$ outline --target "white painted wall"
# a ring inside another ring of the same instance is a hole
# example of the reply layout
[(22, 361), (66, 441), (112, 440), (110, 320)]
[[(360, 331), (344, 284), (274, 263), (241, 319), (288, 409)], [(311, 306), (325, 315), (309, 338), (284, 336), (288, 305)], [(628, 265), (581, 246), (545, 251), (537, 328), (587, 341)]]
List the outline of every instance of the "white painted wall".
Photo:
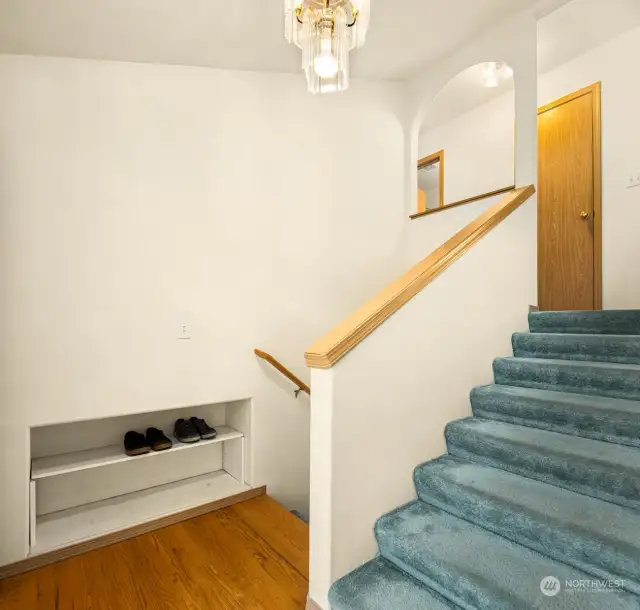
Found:
[[(536, 196), (524, 205), (331, 369), (312, 371), (312, 416), (311, 439), (311, 551), (310, 596), (321, 608), (328, 610), (328, 589), (334, 581), (376, 554), (373, 527), (376, 519), (389, 510), (414, 498), (412, 473), (415, 466), (444, 452), (444, 427), (447, 422), (470, 414), (468, 394), (473, 386), (491, 381), (492, 358), (509, 354), (511, 333), (526, 328), (527, 307), (536, 301)], [(456, 54), (429, 68), (407, 84), (405, 115), (405, 221), (403, 235), (403, 272), (464, 226), (464, 215), (476, 216), (492, 202), (486, 201), (461, 207), (462, 214), (444, 213), (414, 221), (407, 218), (415, 210), (419, 128), (439, 90), (456, 74), (479, 62), (502, 58), (514, 68), (516, 92), (516, 179), (519, 185), (537, 184), (537, 111), (536, 20), (526, 15), (512, 19), (460, 49)], [(440, 216), (437, 226), (430, 221)]]
[(640, 187), (626, 189), (628, 177), (634, 172), (640, 172), (640, 119), (638, 115), (638, 100), (640, 96), (640, 75), (637, 70), (640, 56), (640, 28), (636, 28), (541, 76), (539, 87), (539, 104), (543, 105), (597, 81), (602, 81), (603, 179), (603, 306), (608, 309), (640, 307), (640, 276), (637, 263), (640, 258), (640, 242), (636, 230), (640, 225)]
[(422, 259), (445, 242), (460, 230), (500, 200), (504, 195), (498, 195), (429, 216), (422, 224), (418, 218), (406, 232), (406, 239), (403, 251), (403, 257), (405, 261), (405, 270)]
[[(402, 193), (402, 127), (395, 114), (398, 86), (356, 80), (348, 94), (313, 98), (307, 94), (302, 76), (273, 75), (179, 67), (0, 55), (0, 290), (4, 302), (0, 322), (0, 446), (8, 452), (0, 462), (0, 565), (25, 557), (27, 536), (28, 427), (253, 397), (252, 483), (269, 485), (269, 492), (286, 505), (307, 512), (309, 465), (309, 400), (303, 395), (295, 401), (292, 386), (253, 355), (255, 346), (271, 352), (302, 378), (308, 377), (302, 359), (305, 346), (395, 276), (403, 220), (396, 207)], [(178, 323), (184, 317), (190, 322), (192, 340), (177, 341)]]
[[(440, 150), (445, 150), (445, 164), (444, 197), (445, 205), (506, 187), (514, 184), (515, 158), (515, 110), (514, 93), (512, 91), (483, 104), (472, 110), (420, 133), (419, 138), (419, 157), (422, 158)], [(447, 95), (448, 84), (440, 95)]]

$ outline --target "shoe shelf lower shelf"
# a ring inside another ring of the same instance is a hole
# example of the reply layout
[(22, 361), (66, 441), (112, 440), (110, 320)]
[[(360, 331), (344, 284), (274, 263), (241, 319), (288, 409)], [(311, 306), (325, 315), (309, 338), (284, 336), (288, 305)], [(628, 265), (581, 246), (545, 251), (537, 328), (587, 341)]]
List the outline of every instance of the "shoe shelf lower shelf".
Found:
[(251, 490), (251, 487), (238, 481), (224, 470), (221, 470), (196, 477), (190, 478), (46, 515), (37, 518), (35, 544), (31, 549), (31, 556), (39, 555), (62, 548), (84, 542), (193, 508), (237, 495)]
[(213, 444), (222, 443), (226, 441), (242, 438), (243, 434), (235, 429), (225, 426), (216, 426), (217, 434), (216, 439), (203, 440), (193, 443), (182, 443), (173, 437), (169, 437), (173, 443), (173, 448), (160, 452), (151, 452), (138, 456), (132, 457), (125, 454), (122, 444), (33, 459), (30, 479), (35, 480), (77, 472), (84, 470), (112, 465), (119, 463), (153, 458), (166, 453), (187, 450), (196, 450)]

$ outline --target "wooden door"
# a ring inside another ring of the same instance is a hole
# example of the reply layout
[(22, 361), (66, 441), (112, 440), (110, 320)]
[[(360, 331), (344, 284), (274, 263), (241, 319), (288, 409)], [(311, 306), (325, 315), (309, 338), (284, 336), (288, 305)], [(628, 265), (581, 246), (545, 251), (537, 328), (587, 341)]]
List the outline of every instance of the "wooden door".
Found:
[(538, 214), (538, 270), (539, 306), (541, 310), (592, 310), (602, 308), (601, 285), (601, 187), (600, 104), (600, 84), (598, 83), (539, 109), (538, 124), (539, 157)]

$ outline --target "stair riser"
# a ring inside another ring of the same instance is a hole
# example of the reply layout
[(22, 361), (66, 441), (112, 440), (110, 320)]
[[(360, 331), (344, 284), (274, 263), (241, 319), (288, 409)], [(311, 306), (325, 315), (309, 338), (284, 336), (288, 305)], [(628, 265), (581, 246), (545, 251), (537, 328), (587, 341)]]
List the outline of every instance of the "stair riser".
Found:
[[(404, 572), (414, 578), (442, 596), (457, 607), (466, 610), (477, 610), (480, 606), (468, 603), (463, 599), (452, 593), (447, 586), (442, 586), (441, 581), (455, 578), (456, 574), (452, 571), (448, 572), (435, 570), (431, 572), (427, 570), (418, 570), (398, 558), (391, 552), (386, 552), (385, 545), (378, 542), (380, 549), (380, 555), (387, 561), (392, 564), (398, 569)], [(497, 605), (495, 610), (512, 610), (507, 606)]]
[[(457, 606), (465, 610), (489, 610), (483, 602), (481, 594), (473, 581), (468, 581), (455, 571), (455, 567), (439, 561), (434, 557), (434, 561), (424, 560), (430, 554), (427, 546), (422, 547), (418, 566), (405, 560), (395, 547), (396, 541), (390, 531), (385, 532), (381, 524), (389, 515), (377, 522), (375, 529), (375, 534), (381, 557), (401, 570), (438, 593)], [(494, 599), (491, 610), (516, 610), (511, 604), (502, 600)], [(455, 587), (450, 585), (456, 583)]]
[(484, 464), (580, 493), (602, 499), (629, 508), (640, 509), (640, 477), (632, 472), (625, 472), (624, 464), (616, 468), (603, 464), (598, 466), (580, 459), (564, 456), (560, 446), (556, 455), (551, 455), (544, 450), (539, 450), (532, 446), (523, 447), (517, 443), (511, 443), (504, 439), (494, 439), (488, 436), (468, 434), (460, 437), (454, 427), (448, 427), (446, 434), (449, 453), (454, 456)]
[(640, 448), (640, 418), (637, 414), (606, 411), (599, 411), (582, 405), (581, 409), (566, 407), (548, 401), (529, 398), (506, 396), (501, 395), (497, 396), (474, 390), (471, 394), (471, 403), (474, 416), (524, 426)]
[(506, 502), (486, 495), (470, 493), (468, 489), (456, 483), (451, 477), (440, 476), (440, 471), (427, 464), (414, 471), (414, 481), (419, 499), (423, 501), (522, 545), (575, 567), (601, 579), (625, 579), (625, 589), (633, 593), (640, 594), (640, 550), (629, 545), (623, 546), (617, 543), (614, 547), (609, 540), (598, 538), (598, 531), (570, 531), (552, 522), (536, 520), (535, 514), (516, 511)]
[(334, 584), (329, 593), (329, 599), (332, 610), (389, 610), (393, 608), (399, 608), (400, 603), (403, 610), (459, 610), (459, 606), (455, 606), (432, 590), (425, 588), (406, 574), (397, 570), (385, 560), (379, 557), (359, 568), (343, 579)]
[(515, 333), (512, 338), (512, 343), (514, 356), (525, 358), (538, 358), (618, 363), (629, 364), (640, 364), (640, 336), (607, 336), (546, 334)]
[(640, 374), (636, 371), (626, 371), (614, 368), (606, 369), (591, 367), (578, 368), (569, 366), (564, 367), (531, 361), (516, 361), (508, 359), (497, 359), (494, 363), (494, 374), (496, 384), (507, 385), (581, 394), (586, 394), (634, 400), (640, 400)]
[(529, 325), (531, 332), (542, 333), (598, 334), (640, 335), (640, 311), (611, 311), (601, 312), (534, 312), (529, 315)]

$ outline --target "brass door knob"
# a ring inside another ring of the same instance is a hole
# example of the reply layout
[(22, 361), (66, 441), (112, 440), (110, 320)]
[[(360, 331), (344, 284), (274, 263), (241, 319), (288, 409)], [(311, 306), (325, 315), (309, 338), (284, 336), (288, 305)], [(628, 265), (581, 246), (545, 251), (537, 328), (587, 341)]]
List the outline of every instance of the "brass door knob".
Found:
[(589, 212), (583, 211), (580, 213), (580, 217), (584, 220), (588, 219), (590, 216)]

